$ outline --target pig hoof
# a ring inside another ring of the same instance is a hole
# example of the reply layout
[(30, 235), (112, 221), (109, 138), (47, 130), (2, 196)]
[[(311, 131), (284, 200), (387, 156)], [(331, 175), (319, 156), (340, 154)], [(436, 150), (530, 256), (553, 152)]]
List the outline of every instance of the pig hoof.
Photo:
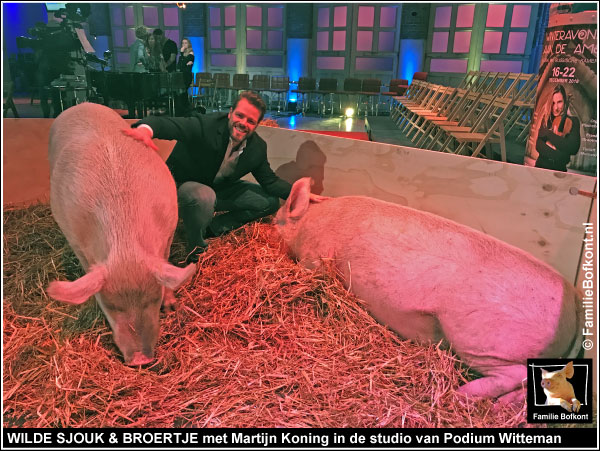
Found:
[(166, 313), (173, 312), (175, 309), (175, 302), (171, 302), (167, 303), (166, 302), (161, 306), (161, 310)]
[(572, 410), (572, 406), (570, 403), (563, 399), (561, 399), (559, 405), (569, 412), (573, 411)]
[(166, 294), (161, 307), (161, 310), (166, 313), (171, 312), (175, 310), (176, 300), (172, 292), (167, 294)]
[(513, 391), (499, 397), (498, 399), (499, 403), (506, 405), (510, 405), (514, 407), (521, 407), (524, 405), (526, 398), (526, 392), (520, 389), (518, 389)]
[(127, 367), (128, 366), (138, 366), (145, 365), (149, 363), (153, 362), (154, 358), (148, 357), (140, 352), (135, 352), (133, 356), (130, 361), (126, 362)]
[(572, 401), (572, 411), (575, 412), (579, 412), (581, 404), (577, 399), (573, 398)]

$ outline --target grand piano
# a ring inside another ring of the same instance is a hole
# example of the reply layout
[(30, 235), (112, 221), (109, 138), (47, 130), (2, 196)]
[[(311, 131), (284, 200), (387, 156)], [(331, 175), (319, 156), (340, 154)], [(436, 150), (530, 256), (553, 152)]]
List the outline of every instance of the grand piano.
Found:
[(147, 108), (150, 102), (157, 102), (166, 103), (169, 116), (175, 116), (175, 98), (187, 91), (182, 72), (160, 73), (149, 73), (102, 71), (90, 70), (90, 83), (103, 98), (106, 106), (110, 100), (121, 100), (127, 104), (129, 118), (143, 118), (147, 113)]

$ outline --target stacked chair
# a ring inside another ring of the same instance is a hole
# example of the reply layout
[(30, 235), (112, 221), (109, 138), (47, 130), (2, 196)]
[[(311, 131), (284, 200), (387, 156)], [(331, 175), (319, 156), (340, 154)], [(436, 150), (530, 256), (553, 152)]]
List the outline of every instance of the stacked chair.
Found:
[(404, 95), (393, 97), (394, 105), (391, 116), (398, 127), (417, 147), (478, 157), (485, 148), (487, 158), (493, 158), (491, 144), (499, 144), (502, 161), (506, 161), (506, 136), (510, 133), (516, 134), (516, 139), (523, 140), (527, 135), (534, 103), (538, 77), (533, 74), (470, 71), (456, 88), (432, 83), (415, 78)]
[(389, 84), (389, 90), (387, 91), (381, 92), (381, 95), (384, 100), (384, 103), (387, 103), (388, 107), (388, 112), (391, 113), (392, 111), (392, 103), (393, 97), (401, 96), (407, 91), (408, 87), (408, 80), (404, 79), (392, 79)]

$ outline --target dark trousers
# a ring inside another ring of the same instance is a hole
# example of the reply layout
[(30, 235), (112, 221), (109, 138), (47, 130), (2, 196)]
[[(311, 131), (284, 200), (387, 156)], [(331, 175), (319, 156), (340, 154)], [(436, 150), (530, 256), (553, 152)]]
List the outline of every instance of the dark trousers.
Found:
[[(197, 246), (204, 247), (208, 246), (205, 240), (207, 236), (217, 236), (239, 227), (251, 221), (276, 212), (279, 207), (279, 198), (269, 195), (257, 184), (245, 181), (240, 180), (217, 186), (213, 188), (197, 182), (188, 182), (181, 184), (178, 188), (178, 198), (179, 214), (183, 221), (186, 232), (189, 252)], [(227, 211), (220, 215), (214, 216), (214, 211)]]

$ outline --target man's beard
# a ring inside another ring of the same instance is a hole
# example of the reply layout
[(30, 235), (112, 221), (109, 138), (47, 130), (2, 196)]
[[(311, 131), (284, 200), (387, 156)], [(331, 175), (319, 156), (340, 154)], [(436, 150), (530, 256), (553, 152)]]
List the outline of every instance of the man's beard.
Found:
[[(251, 132), (247, 129), (241, 130), (242, 129), (237, 129), (234, 124), (231, 121), (229, 124), (229, 128), (230, 136), (233, 140), (239, 143), (241, 143), (246, 140), (251, 136)], [(243, 134), (243, 137), (238, 141), (234, 139), (234, 131), (239, 134)]]

